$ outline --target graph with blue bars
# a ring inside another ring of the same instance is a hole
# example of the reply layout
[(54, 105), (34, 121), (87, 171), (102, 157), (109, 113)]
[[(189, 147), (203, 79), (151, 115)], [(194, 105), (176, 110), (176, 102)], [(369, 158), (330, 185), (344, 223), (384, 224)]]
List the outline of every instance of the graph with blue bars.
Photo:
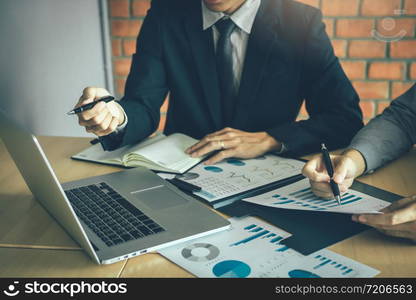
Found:
[(347, 266), (337, 262), (334, 260), (325, 256), (318, 254), (313, 258), (319, 262), (312, 268), (315, 270), (319, 269), (325, 266), (331, 267), (332, 268), (338, 270), (340, 274), (346, 276), (350, 273), (353, 272), (353, 269)]
[[(304, 208), (312, 209), (320, 211), (324, 211), (332, 208), (339, 207), (339, 205), (336, 200), (330, 200), (319, 197), (316, 196), (309, 187), (304, 189), (296, 191), (291, 193), (286, 196), (278, 194), (275, 194), (272, 196), (276, 201), (271, 204), (278, 205), (287, 205), (287, 204), (300, 206)], [(342, 195), (341, 203), (341, 207), (362, 200), (363, 198), (348, 192)]]
[(250, 233), (250, 236), (246, 238), (240, 240), (231, 244), (230, 243), (230, 247), (238, 246), (240, 245), (247, 244), (256, 240), (257, 240), (261, 239), (277, 246), (275, 250), (275, 251), (280, 252), (284, 252), (290, 249), (289, 247), (280, 244), (280, 243), (284, 238), (284, 237), (271, 231), (264, 228), (255, 224), (252, 224), (245, 227), (244, 226), (244, 230)]
[(307, 261), (304, 266), (305, 268), (294, 269), (289, 271), (288, 272), (289, 277), (296, 278), (310, 278), (329, 277), (329, 273), (333, 277), (351, 277), (355, 271), (354, 269), (344, 263), (340, 263), (335, 260), (337, 259), (327, 257), (326, 255), (320, 254), (316, 254)]

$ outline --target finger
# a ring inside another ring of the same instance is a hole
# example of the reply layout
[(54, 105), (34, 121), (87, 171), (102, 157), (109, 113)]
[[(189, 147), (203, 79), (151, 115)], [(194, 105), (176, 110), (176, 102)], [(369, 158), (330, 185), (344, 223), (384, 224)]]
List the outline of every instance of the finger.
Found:
[(217, 135), (207, 136), (207, 139), (210, 141), (215, 141), (230, 140), (235, 138), (240, 135), (236, 132), (234, 131), (231, 131), (223, 133)]
[(208, 136), (210, 137), (225, 134), (223, 133), (234, 132), (240, 132), (242, 131), (233, 128), (227, 127), (224, 128), (220, 130), (207, 135)]
[(93, 102), (94, 100), (90, 98), (88, 99), (84, 99), (83, 96), (81, 96), (78, 101), (74, 108), (77, 108), (83, 105)]
[(208, 142), (195, 150), (194, 150), (191, 152), (190, 153), (191, 157), (199, 157), (207, 154), (214, 151), (223, 149), (222, 143), (218, 141), (214, 141), (216, 142)]
[(96, 104), (90, 109), (82, 112), (78, 114), (79, 120), (84, 122), (87, 121), (88, 121), (97, 116), (102, 112), (105, 110), (109, 111), (108, 110), (105, 102), (101, 101)]
[(102, 97), (110, 95), (109, 93), (106, 89), (95, 87), (86, 87), (83, 91), (81, 98), (83, 100), (92, 100), (92, 101)]
[(235, 149), (233, 148), (231, 149), (229, 149), (221, 151), (215, 155), (205, 162), (203, 163), (206, 165), (211, 165), (223, 160), (227, 158), (233, 157), (235, 154)]
[(90, 131), (88, 132), (91, 132), (97, 135), (99, 135), (99, 132), (106, 130), (111, 122), (112, 118), (111, 114), (109, 113), (107, 113), (101, 123), (91, 126), (87, 126), (87, 127)]
[(115, 131), (118, 125), (118, 119), (114, 117), (113, 117), (107, 129), (105, 130), (103, 130), (97, 133), (98, 136), (105, 136)]
[(414, 241), (416, 240), (416, 236), (415, 232), (406, 231), (394, 230), (388, 230), (376, 228), (379, 231), (386, 235), (387, 235), (400, 238), (405, 238), (410, 239)]
[(206, 146), (212, 142), (210, 138), (211, 137), (206, 136), (197, 143), (193, 145), (184, 151), (187, 152), (185, 153), (191, 154), (196, 151), (197, 151), (202, 148)]
[(411, 232), (413, 232), (416, 236), (416, 221), (412, 221), (414, 222), (409, 222), (401, 224), (390, 226), (381, 225), (377, 225), (371, 226), (378, 229), (394, 231)]
[(380, 211), (387, 213), (387, 212), (391, 212), (398, 209), (402, 207), (404, 207), (414, 202), (416, 202), (416, 195), (413, 195), (413, 196), (400, 199), (394, 202), (390, 205), (382, 210)]
[(322, 159), (323, 158), (317, 157), (313, 159), (312, 159), (305, 164), (302, 170), (302, 174), (306, 177), (307, 177), (314, 182), (329, 182), (330, 178), (326, 172), (319, 172), (318, 169)]
[(321, 190), (312, 189), (313, 192), (317, 197), (322, 198), (328, 200), (329, 200), (333, 199), (333, 195), (332, 192), (320, 191)]
[(311, 181), (310, 179), (310, 182), (311, 186), (314, 191), (318, 191), (322, 193), (328, 193), (332, 194), (331, 188), (329, 184), (324, 182), (319, 182)]
[(340, 157), (340, 158), (336, 160), (335, 168), (334, 170), (334, 174), (333, 178), (336, 183), (339, 184), (343, 183), (348, 173), (349, 169), (349, 163), (348, 159), (344, 157)]
[(102, 123), (109, 113), (108, 110), (105, 109), (101, 111), (96, 115), (90, 119), (88, 120), (81, 120), (80, 118), (79, 124), (82, 126), (86, 126), (94, 128), (96, 126)]
[(189, 154), (190, 154), (195, 151), (196, 151), (211, 142), (220, 142), (230, 140), (235, 138), (239, 135), (234, 131), (223, 131), (220, 133), (216, 133), (205, 136), (203, 139), (194, 145), (188, 148), (185, 152)]
[(375, 215), (367, 214), (360, 215), (357, 220), (360, 222), (372, 226), (378, 225), (391, 226), (400, 224), (408, 222), (415, 221), (416, 219), (416, 203), (403, 208), (399, 209), (389, 213)]

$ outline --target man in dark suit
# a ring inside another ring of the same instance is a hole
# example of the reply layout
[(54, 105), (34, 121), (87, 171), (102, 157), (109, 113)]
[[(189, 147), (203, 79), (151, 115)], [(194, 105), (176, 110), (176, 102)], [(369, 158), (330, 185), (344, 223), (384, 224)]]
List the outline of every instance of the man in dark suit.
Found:
[[(140, 32), (126, 85), (124, 98), (118, 103), (99, 103), (92, 110), (79, 114), (79, 124), (100, 137), (104, 148), (111, 149), (140, 141), (156, 131), (160, 117), (160, 107), (169, 92), (170, 96), (165, 133), (180, 132), (202, 140), (186, 151), (193, 156), (200, 156), (213, 151), (220, 151), (206, 163), (213, 163), (228, 157), (251, 158), (271, 151), (293, 155), (301, 155), (319, 150), (320, 143), (325, 142), (331, 149), (346, 146), (354, 135), (363, 126), (358, 96), (342, 69), (334, 53), (319, 10), (291, 0), (153, 0)], [(86, 88), (78, 104), (84, 104), (109, 93), (101, 88)], [(304, 100), (310, 116), (309, 120), (295, 121)]]

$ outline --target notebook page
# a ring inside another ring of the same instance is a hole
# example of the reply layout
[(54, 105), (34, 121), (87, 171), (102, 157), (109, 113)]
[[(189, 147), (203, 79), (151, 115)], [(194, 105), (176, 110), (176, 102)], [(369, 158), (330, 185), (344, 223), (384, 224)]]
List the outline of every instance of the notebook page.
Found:
[[(176, 133), (164, 138), (164, 139), (135, 151), (135, 153), (140, 155), (147, 159), (164, 167), (170, 169), (178, 171), (186, 170), (199, 162), (204, 158), (193, 158), (184, 152), (187, 148), (193, 145), (199, 141), (183, 134)], [(179, 165), (181, 168), (181, 170), (174, 168)]]

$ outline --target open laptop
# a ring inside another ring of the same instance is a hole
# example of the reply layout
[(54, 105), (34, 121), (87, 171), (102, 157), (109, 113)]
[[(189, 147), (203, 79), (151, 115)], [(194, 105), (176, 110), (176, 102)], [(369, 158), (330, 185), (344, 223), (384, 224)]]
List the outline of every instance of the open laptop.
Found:
[(34, 196), (42, 205), (83, 248), (99, 264), (109, 264), (191, 239), (221, 231), (229, 227), (228, 221), (195, 199), (183, 193), (171, 184), (162, 179), (150, 170), (140, 167), (110, 174), (60, 184), (43, 151), (35, 136), (18, 125), (0, 110), (0, 136)]

